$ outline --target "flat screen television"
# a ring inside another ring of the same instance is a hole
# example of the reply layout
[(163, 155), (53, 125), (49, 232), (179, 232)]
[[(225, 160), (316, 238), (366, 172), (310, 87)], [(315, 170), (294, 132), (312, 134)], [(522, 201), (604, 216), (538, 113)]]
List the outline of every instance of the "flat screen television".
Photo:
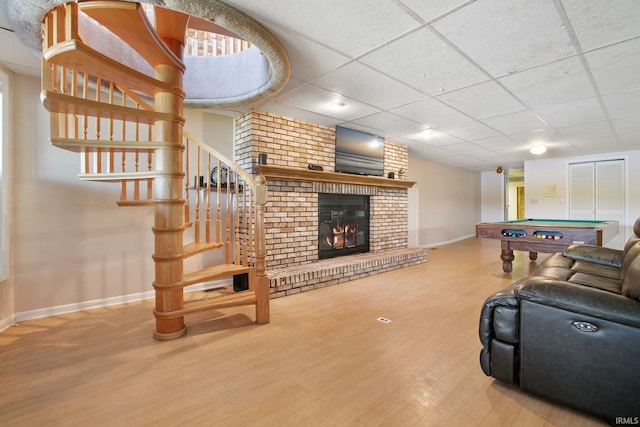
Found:
[(336, 126), (335, 159), (335, 172), (375, 176), (384, 176), (384, 138), (367, 133), (346, 128), (340, 126)]

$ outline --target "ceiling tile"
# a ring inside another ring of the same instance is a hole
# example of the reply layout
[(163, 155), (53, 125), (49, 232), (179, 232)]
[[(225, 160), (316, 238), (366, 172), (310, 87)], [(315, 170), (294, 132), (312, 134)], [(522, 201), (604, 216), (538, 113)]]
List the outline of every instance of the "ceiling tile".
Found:
[(629, 116), (622, 118), (616, 119), (612, 121), (615, 128), (619, 134), (625, 134), (640, 133), (640, 114), (635, 116)]
[(586, 98), (538, 108), (534, 109), (536, 113), (552, 127), (564, 127), (579, 124), (583, 124), (605, 120), (604, 114), (598, 100), (594, 97)]
[(420, 123), (433, 127), (443, 127), (468, 122), (472, 119), (435, 99), (426, 99), (393, 109), (392, 112), (396, 114), (414, 121)]
[(599, 121), (597, 122), (583, 123), (576, 125), (556, 128), (556, 131), (570, 142), (580, 139), (591, 137), (605, 137), (613, 135), (615, 133), (607, 121)]
[(444, 14), (449, 12), (467, 3), (471, 0), (431, 0), (427, 1), (421, 0), (403, 0), (403, 3), (426, 22), (428, 22), (439, 17)]
[(482, 139), (501, 135), (499, 133), (480, 122), (476, 121), (472, 121), (470, 122), (463, 123), (456, 125), (444, 127), (441, 130), (446, 133), (464, 140), (470, 141)]
[(303, 85), (283, 95), (276, 98), (274, 102), (287, 105), (291, 107), (296, 107), (309, 112), (313, 112), (347, 121), (379, 112), (379, 110), (370, 106), (311, 85)]
[(476, 119), (481, 119), (510, 113), (524, 110), (525, 107), (494, 81), (489, 81), (452, 92), (440, 95), (436, 98)]
[(387, 138), (395, 136), (402, 136), (422, 131), (426, 129), (426, 126), (417, 123), (388, 112), (381, 112), (355, 120), (351, 120), (351, 122), (378, 130), (377, 134)]
[(395, 78), (429, 95), (445, 92), (487, 80), (487, 76), (457, 52), (426, 28), (407, 35), (363, 57), (360, 61), (374, 67)]
[(602, 96), (603, 101), (611, 118), (620, 118), (629, 116), (640, 115), (640, 87), (638, 88), (625, 91), (609, 93)]
[(492, 117), (482, 120), (483, 123), (507, 135), (511, 135), (529, 132), (533, 132), (547, 129), (548, 127), (539, 117), (529, 110)]
[(384, 75), (358, 62), (352, 62), (313, 81), (312, 84), (333, 92), (364, 102), (381, 109), (387, 109), (416, 101), (424, 97), (422, 93)]
[(590, 68), (598, 88), (603, 93), (630, 88), (640, 87), (640, 48), (640, 38), (622, 43), (585, 54), (585, 58)]
[(546, 0), (513, 0), (506, 2), (502, 0), (482, 0), (470, 4), (434, 22), (432, 26), (471, 58), (495, 77), (501, 76), (574, 55), (576, 52), (569, 36), (565, 29), (553, 2)]
[(307, 0), (303, 2), (296, 0), (283, 0), (264, 2), (252, 0), (227, 0), (226, 3), (247, 11), (260, 22), (266, 20), (279, 24), (354, 58), (364, 54), (418, 27), (420, 23), (412, 16), (393, 2), (386, 0), (369, 0), (365, 2), (354, 0)]
[(289, 31), (278, 25), (273, 25), (270, 30), (282, 44), (286, 52), (290, 62), (292, 77), (301, 80), (306, 81), (314, 79), (351, 61), (350, 58), (309, 39), (304, 37), (289, 37)]
[(500, 78), (499, 81), (518, 98), (531, 108), (546, 105), (559, 103), (571, 100), (595, 95), (593, 88), (582, 63), (576, 56), (567, 59), (544, 65)]
[(420, 132), (413, 133), (404, 135), (405, 138), (425, 144), (431, 146), (444, 146), (454, 144), (458, 144), (465, 141), (440, 131), (432, 129), (427, 129)]
[(562, 0), (562, 3), (583, 51), (587, 51), (596, 48), (640, 36), (640, 6), (637, 0), (615, 0), (615, 8), (610, 2), (598, 0)]

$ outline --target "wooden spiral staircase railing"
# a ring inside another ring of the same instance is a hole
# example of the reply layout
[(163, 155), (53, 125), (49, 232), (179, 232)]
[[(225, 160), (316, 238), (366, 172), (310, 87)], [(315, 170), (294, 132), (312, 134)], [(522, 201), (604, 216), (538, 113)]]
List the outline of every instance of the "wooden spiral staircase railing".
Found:
[[(154, 206), (155, 270), (155, 339), (166, 340), (182, 336), (186, 331), (184, 315), (200, 311), (255, 304), (257, 323), (269, 323), (268, 281), (265, 271), (265, 253), (263, 215), (266, 202), (266, 187), (264, 177), (254, 179), (236, 164), (184, 132), (182, 76), (185, 70), (181, 58), (188, 16), (159, 8), (154, 11), (155, 25), (150, 23), (139, 3), (113, 1), (88, 1), (62, 4), (49, 12), (44, 19), (42, 102), (51, 114), (51, 141), (55, 146), (80, 153), (82, 159), (80, 179), (120, 183), (121, 191), (119, 206)], [(220, 297), (185, 303), (184, 288), (222, 278), (248, 274), (249, 289)], [(100, 37), (92, 36), (86, 25), (106, 28), (115, 36), (101, 43), (112, 43), (116, 37), (128, 49), (136, 52), (153, 69), (153, 76), (139, 70), (144, 67), (127, 66), (111, 55), (100, 52)], [(184, 260), (194, 255), (216, 250), (224, 252), (224, 262), (200, 271), (185, 272)], [(185, 233), (188, 229), (193, 241), (185, 245)], [(189, 182), (194, 176), (207, 178)]]

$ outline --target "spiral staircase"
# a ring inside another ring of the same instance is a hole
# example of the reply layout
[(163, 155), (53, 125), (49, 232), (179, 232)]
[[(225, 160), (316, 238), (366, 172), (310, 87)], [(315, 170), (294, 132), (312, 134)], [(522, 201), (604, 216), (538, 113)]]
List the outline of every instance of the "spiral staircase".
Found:
[[(81, 160), (80, 179), (120, 184), (119, 207), (153, 206), (155, 210), (153, 229), (155, 245), (153, 257), (155, 265), (155, 338), (159, 340), (175, 339), (186, 333), (184, 316), (197, 312), (254, 304), (256, 323), (269, 323), (269, 303), (268, 280), (265, 273), (265, 252), (263, 218), (267, 192), (264, 177), (254, 178), (232, 161), (184, 132), (183, 49), (190, 16), (153, 6), (153, 24), (146, 9), (140, 3), (112, 1), (84, 1), (61, 4), (50, 11), (43, 20), (42, 102), (51, 115), (51, 143), (57, 147), (79, 153)], [(220, 296), (185, 302), (185, 288), (231, 276), (248, 281), (248, 289)], [(211, 251), (222, 251), (224, 262), (199, 271), (188, 271), (185, 262), (189, 257)], [(191, 176), (206, 177), (190, 182)]]

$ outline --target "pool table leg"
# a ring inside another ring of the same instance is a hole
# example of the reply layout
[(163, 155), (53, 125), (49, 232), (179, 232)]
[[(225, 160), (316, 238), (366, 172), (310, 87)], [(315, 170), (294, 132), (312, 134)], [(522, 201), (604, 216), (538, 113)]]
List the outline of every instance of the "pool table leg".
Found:
[(532, 261), (536, 261), (537, 259), (537, 254), (538, 256), (537, 252), (529, 252), (529, 259)]
[(502, 247), (500, 258), (503, 262), (502, 266), (505, 273), (510, 273), (512, 270), (512, 262), (515, 258), (514, 255), (513, 250), (509, 248), (508, 242), (503, 240), (501, 245)]

